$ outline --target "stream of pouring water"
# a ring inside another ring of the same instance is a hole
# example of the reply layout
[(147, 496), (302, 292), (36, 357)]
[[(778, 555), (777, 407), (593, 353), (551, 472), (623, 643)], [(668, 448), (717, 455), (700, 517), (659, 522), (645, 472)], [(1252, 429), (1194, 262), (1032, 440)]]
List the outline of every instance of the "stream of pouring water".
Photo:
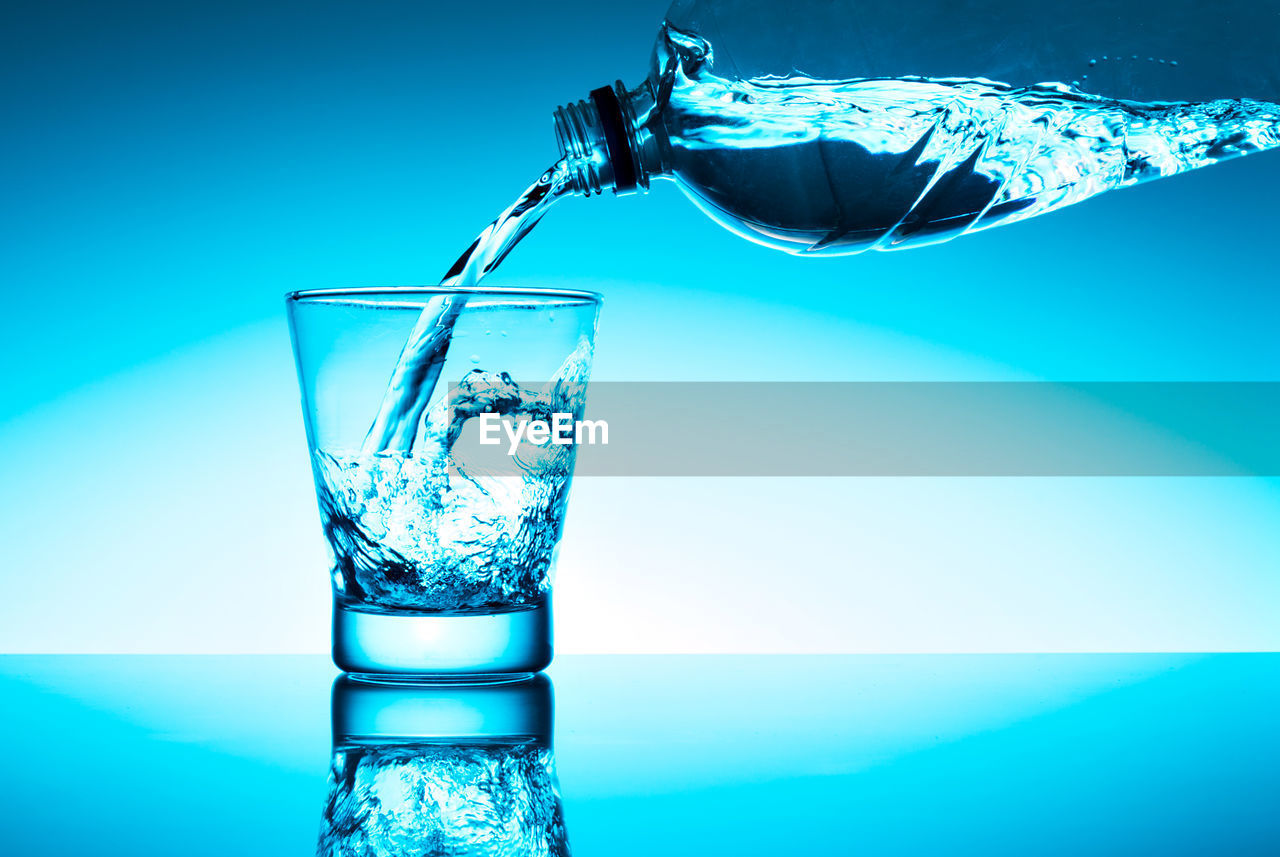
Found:
[[(402, 351), (377, 414), (362, 446), (362, 454), (387, 453), (409, 454), (412, 450), (420, 421), (435, 388), (446, 358), (454, 325), (465, 304), (465, 292), (433, 298), (424, 307)], [(555, 202), (567, 193), (571, 185), (571, 176), (566, 160), (560, 160), (549, 169), (479, 235), (468, 249), (456, 260), (441, 282), (442, 287), (474, 287), (498, 266)]]

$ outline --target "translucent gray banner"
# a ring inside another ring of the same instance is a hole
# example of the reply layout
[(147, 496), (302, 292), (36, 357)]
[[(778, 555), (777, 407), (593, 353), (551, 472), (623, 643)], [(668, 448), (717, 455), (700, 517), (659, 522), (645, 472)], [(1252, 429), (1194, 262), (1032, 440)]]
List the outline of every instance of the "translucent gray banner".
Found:
[[(523, 442), (511, 456), (512, 442), (490, 417), (483, 445), (480, 418), (469, 419), (454, 449), (455, 460), (490, 473), (515, 472), (541, 456), (577, 451), (577, 476), (1280, 476), (1280, 383), (995, 383), (668, 383), (598, 382), (589, 386), (583, 418), (596, 423), (576, 446), (535, 447)], [(599, 422), (607, 423), (607, 442), (601, 442)]]

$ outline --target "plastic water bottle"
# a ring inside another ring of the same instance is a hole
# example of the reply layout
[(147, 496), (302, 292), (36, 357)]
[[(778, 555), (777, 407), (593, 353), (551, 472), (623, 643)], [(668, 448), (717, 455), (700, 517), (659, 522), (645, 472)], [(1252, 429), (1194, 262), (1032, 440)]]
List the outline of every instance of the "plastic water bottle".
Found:
[(1052, 7), (1001, 0), (796, 0), (677, 0), (661, 26), (647, 79), (631, 90), (619, 82), (555, 112), (555, 124), (570, 194), (643, 192), (656, 179), (671, 179), (714, 220), (748, 239), (796, 254), (840, 254), (914, 246), (1044, 213), (1106, 191), (1280, 145), (1280, 6), (1270, 0), (1205, 4), (1197, 0), (1132, 0), (1123, 4), (1086, 0)]

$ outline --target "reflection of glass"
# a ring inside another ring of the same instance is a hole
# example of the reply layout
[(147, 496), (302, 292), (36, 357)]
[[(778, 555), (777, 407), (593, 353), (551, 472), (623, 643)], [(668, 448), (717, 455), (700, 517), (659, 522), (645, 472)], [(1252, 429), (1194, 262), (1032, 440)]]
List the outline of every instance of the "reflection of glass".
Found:
[(335, 682), (332, 700), (333, 748), (328, 792), (317, 851), (318, 857), (408, 857), (412, 855), (481, 855), (488, 857), (552, 857), (569, 854), (552, 748), (553, 710), (551, 682), (542, 674), (526, 680), (486, 686), (414, 686), (363, 683), (342, 676)]

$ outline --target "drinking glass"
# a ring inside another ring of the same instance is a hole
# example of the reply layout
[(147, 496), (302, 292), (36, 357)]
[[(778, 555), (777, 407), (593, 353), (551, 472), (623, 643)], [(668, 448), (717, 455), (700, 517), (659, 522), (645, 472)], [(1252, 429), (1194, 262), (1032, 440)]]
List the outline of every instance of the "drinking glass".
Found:
[(534, 431), (514, 441), (511, 429), (522, 423), (582, 420), (600, 299), (596, 293), (562, 290), (425, 287), (302, 291), (286, 296), (317, 498), (332, 565), (334, 662), (355, 677), (429, 681), (485, 681), (535, 673), (549, 664), (552, 656), (551, 597), (552, 571), (563, 524), (576, 451), (574, 443), (551, 443)]

